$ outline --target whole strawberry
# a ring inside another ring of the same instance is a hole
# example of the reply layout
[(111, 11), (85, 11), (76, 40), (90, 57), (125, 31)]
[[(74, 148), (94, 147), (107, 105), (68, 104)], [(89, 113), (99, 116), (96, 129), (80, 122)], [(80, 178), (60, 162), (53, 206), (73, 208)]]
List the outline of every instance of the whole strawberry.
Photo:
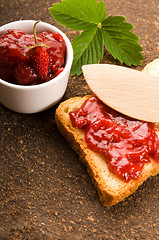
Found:
[(48, 72), (49, 60), (49, 56), (45, 48), (46, 47), (41, 46), (37, 46), (29, 50), (29, 60), (31, 64), (36, 72), (38, 76), (42, 77), (43, 76), (47, 76)]
[(23, 85), (31, 85), (36, 83), (37, 81), (37, 76), (35, 72), (28, 64), (22, 63), (18, 65), (15, 70), (15, 77), (18, 84)]
[(37, 21), (34, 26), (34, 31), (35, 47), (30, 48), (28, 52), (29, 58), (29, 60), (32, 66), (39, 77), (46, 77), (48, 73), (49, 61), (49, 56), (46, 50), (47, 46), (46, 46), (42, 44), (38, 45), (36, 34), (36, 26), (39, 21)]

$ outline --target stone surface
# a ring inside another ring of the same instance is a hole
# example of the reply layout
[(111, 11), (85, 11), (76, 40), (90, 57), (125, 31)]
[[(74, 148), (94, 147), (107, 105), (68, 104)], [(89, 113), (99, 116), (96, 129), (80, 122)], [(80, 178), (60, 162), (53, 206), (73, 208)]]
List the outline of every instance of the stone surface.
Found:
[[(0, 105), (0, 198), (0, 240), (16, 239), (33, 240), (33, 239), (76, 240), (90, 239), (115, 240), (121, 239), (134, 240), (144, 239), (148, 240), (159, 239), (159, 222), (158, 224), (159, 210), (158, 204), (159, 196), (159, 191), (158, 176), (149, 179), (131, 196), (115, 206), (107, 208), (102, 205), (84, 166), (79, 162), (78, 157), (58, 131), (54, 119), (54, 114), (58, 104), (50, 110), (41, 113), (30, 115), (19, 114), (11, 111)], [(140, 43), (144, 48), (143, 54), (145, 58), (142, 67), (138, 67), (139, 71), (149, 62), (158, 57), (159, 53), (159, 4), (158, 0), (149, 1), (145, 0), (131, 1), (133, 0), (105, 0), (108, 15), (122, 15), (126, 16), (126, 20), (130, 22), (135, 26), (134, 31), (141, 38)], [(60, 1), (46, 0), (48, 1), (22, 0), (0, 0), (0, 24), (2, 25), (11, 21), (22, 19), (39, 19), (54, 24), (66, 33), (71, 40), (77, 33), (66, 29), (53, 20), (49, 13), (48, 8), (54, 3)], [(70, 97), (78, 96), (82, 96), (90, 92), (82, 76), (70, 77), (68, 87), (62, 101)], [(102, 62), (107, 63), (113, 63), (114, 61), (110, 55), (105, 52), (105, 56)]]

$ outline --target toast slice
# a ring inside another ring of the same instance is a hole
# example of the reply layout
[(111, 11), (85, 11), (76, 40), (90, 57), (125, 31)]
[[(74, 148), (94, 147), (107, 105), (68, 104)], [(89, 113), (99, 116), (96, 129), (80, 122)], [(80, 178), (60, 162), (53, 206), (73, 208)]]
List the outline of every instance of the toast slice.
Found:
[(136, 190), (148, 177), (156, 175), (159, 173), (159, 165), (152, 158), (150, 163), (145, 164), (141, 175), (138, 179), (132, 180), (127, 183), (123, 180), (118, 178), (115, 174), (109, 171), (107, 164), (103, 156), (98, 153), (94, 152), (87, 148), (86, 143), (84, 139), (84, 132), (82, 129), (78, 129), (73, 127), (68, 113), (75, 110), (80, 107), (83, 103), (90, 96), (86, 96), (82, 98), (78, 97), (71, 98), (60, 104), (56, 111), (55, 116), (55, 120), (58, 127), (61, 133), (67, 140), (71, 146), (79, 155), (80, 159), (86, 167), (88, 172), (92, 179), (97, 190), (102, 203), (106, 206), (111, 206), (121, 201), (136, 191)]

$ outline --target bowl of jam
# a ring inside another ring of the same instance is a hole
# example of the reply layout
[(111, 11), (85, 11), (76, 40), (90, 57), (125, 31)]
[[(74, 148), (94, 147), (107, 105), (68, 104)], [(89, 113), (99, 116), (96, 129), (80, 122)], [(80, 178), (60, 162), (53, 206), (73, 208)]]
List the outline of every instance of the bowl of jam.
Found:
[(44, 22), (32, 20), (20, 20), (3, 25), (0, 29), (0, 103), (9, 109), (17, 112), (30, 114), (31, 113), (35, 113), (43, 111), (55, 105), (63, 96), (66, 90), (68, 81), (73, 58), (73, 52), (71, 44), (68, 38), (61, 30), (50, 24)]

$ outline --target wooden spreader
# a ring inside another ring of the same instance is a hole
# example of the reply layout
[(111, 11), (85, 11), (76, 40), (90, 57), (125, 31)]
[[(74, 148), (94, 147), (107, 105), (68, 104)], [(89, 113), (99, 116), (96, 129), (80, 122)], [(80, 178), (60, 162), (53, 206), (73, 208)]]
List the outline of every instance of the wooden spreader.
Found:
[(117, 111), (133, 118), (145, 121), (152, 122), (159, 122), (159, 77), (153, 76), (147, 73), (141, 72), (127, 67), (123, 67), (115, 65), (107, 64), (92, 64), (88, 65), (84, 65), (82, 68), (85, 79), (92, 92), (105, 104), (109, 106)]

